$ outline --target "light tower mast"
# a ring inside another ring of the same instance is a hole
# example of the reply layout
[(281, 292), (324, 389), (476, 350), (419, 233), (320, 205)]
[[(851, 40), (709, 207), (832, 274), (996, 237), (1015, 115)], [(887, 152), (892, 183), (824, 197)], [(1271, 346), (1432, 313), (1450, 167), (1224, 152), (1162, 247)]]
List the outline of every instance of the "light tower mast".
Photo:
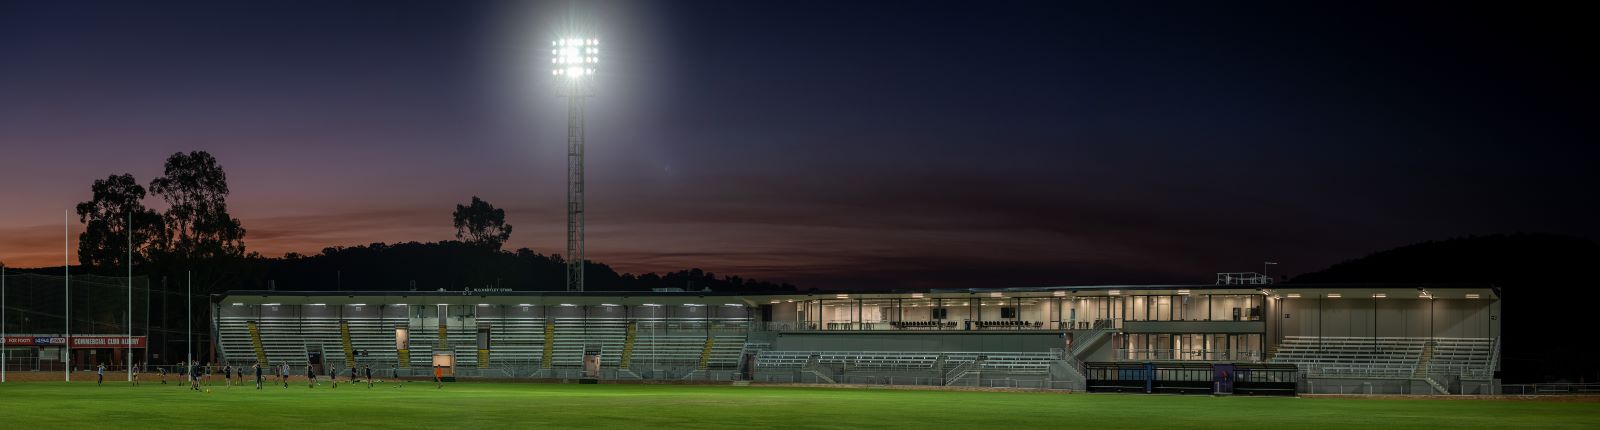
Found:
[(584, 100), (593, 93), (593, 77), (599, 56), (599, 40), (590, 38), (563, 38), (552, 42), (552, 73), (558, 80), (563, 93), (568, 98), (569, 114), (568, 135), (567, 216), (566, 277), (567, 291), (584, 291), (584, 261), (585, 257), (584, 238), (584, 143), (586, 134), (583, 108)]

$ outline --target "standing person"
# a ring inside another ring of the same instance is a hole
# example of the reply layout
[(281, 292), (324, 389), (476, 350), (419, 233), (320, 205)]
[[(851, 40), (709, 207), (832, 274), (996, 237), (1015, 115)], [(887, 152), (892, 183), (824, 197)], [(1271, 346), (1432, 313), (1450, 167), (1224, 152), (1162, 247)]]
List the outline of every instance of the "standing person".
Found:
[(404, 380), (399, 377), (398, 372), (398, 365), (393, 363), (392, 368), (392, 375), (396, 382), (397, 383), (396, 388), (403, 388)]
[(236, 377), (242, 379), (244, 375), (243, 369), (233, 369), (230, 364), (229, 369), (231, 372), (229, 385), (230, 383), (230, 387), (234, 382), (232, 378)]
[(189, 374), (191, 381), (191, 389), (195, 391), (203, 391), (200, 387), (203, 370), (201, 366), (191, 365), (190, 368)]
[(103, 385), (103, 380), (105, 367), (106, 366), (102, 363), (97, 366), (97, 386)]
[(369, 363), (364, 366), (365, 377), (368, 383), (368, 389), (372, 388), (373, 383), (373, 379), (372, 370)]
[(283, 384), (283, 388), (288, 388), (288, 381), (290, 368), (287, 362), (281, 364), (281, 375)]
[(258, 390), (262, 389), (263, 378), (262, 377), (262, 372), (263, 370), (260, 362), (256, 362), (253, 366), (255, 374), (256, 388)]
[(140, 372), (140, 368), (138, 364), (134, 364), (131, 369), (132, 375), (132, 385), (137, 386), (139, 385)]
[(355, 385), (357, 381), (358, 375), (358, 370), (354, 365), (350, 370), (350, 384)]
[(331, 387), (335, 389), (337, 388), (339, 378), (338, 377), (338, 370), (337, 365), (333, 365), (329, 372), (331, 384)]
[(231, 364), (225, 364), (223, 369), (224, 377), (224, 381), (228, 389), (232, 387), (233, 381), (233, 370)]
[(158, 367), (158, 372), (160, 376), (160, 381), (162, 385), (168, 384), (166, 378), (167, 374), (165, 367)]
[(316, 375), (314, 371), (314, 366), (308, 363), (307, 368), (308, 384), (308, 388), (314, 388), (316, 384)]
[(442, 367), (436, 364), (434, 367), (434, 377), (436, 384), (436, 389), (442, 389)]

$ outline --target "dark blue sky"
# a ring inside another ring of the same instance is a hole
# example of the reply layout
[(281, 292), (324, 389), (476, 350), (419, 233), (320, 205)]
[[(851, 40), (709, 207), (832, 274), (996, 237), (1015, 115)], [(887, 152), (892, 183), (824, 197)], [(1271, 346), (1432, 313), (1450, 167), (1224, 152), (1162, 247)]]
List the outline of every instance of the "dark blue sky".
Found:
[(86, 198), (92, 180), (128, 171), (147, 183), (170, 152), (200, 149), (215, 153), (230, 173), (231, 204), (249, 231), (247, 247), (271, 256), (338, 245), (451, 238), (448, 211), (476, 194), (508, 210), (516, 230), (510, 245), (555, 254), (563, 247), (564, 105), (550, 88), (548, 41), (577, 30), (602, 38), (605, 55), (589, 113), (590, 257), (636, 273), (690, 267), (820, 287), (1001, 286), (1111, 282), (1209, 281), (1210, 272), (1257, 270), (1262, 260), (1281, 261), (1275, 272), (1299, 273), (1396, 245), (1462, 235), (1532, 231), (1597, 236), (1595, 75), (1589, 12), (1554, 6), (1356, 3), (1064, 2), (297, 2), (24, 2), (0, 3), (0, 240), (0, 260), (18, 266), (58, 264), (61, 211)]

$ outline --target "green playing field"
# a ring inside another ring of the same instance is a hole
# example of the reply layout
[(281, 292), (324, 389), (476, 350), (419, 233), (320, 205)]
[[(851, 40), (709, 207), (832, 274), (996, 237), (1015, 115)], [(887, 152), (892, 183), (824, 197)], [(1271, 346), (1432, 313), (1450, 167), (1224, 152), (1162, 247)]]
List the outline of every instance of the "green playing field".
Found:
[(251, 428), (302, 429), (311, 427), (411, 429), (544, 428), (991, 428), (1231, 428), (1600, 428), (1600, 403), (1576, 401), (1277, 398), (1071, 394), (1027, 392), (973, 392), (784, 387), (456, 383), (437, 390), (431, 383), (387, 384), (308, 388), (305, 384), (265, 387), (210, 387), (210, 393), (198, 393), (176, 385), (111, 383), (98, 387), (91, 382), (12, 382), (0, 385), (0, 421), (8, 428)]

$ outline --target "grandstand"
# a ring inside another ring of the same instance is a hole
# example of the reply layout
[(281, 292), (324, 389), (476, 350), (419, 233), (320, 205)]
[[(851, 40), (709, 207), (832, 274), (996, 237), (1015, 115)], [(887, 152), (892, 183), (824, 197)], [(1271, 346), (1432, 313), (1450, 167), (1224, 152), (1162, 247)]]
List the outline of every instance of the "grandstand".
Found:
[(351, 293), (240, 291), (214, 297), (219, 358), (242, 367), (261, 361), (319, 368), (365, 364), (422, 376), (439, 363), (456, 376), (470, 378), (580, 378), (984, 386), (1156, 392), (1220, 392), (1238, 385), (1253, 394), (1291, 392), (1474, 393), (1495, 391), (1499, 352), (1499, 302), (1496, 290), (1472, 286), (1366, 285), (1254, 285), (1108, 286), (811, 294), (746, 294), (711, 292), (355, 292)]

